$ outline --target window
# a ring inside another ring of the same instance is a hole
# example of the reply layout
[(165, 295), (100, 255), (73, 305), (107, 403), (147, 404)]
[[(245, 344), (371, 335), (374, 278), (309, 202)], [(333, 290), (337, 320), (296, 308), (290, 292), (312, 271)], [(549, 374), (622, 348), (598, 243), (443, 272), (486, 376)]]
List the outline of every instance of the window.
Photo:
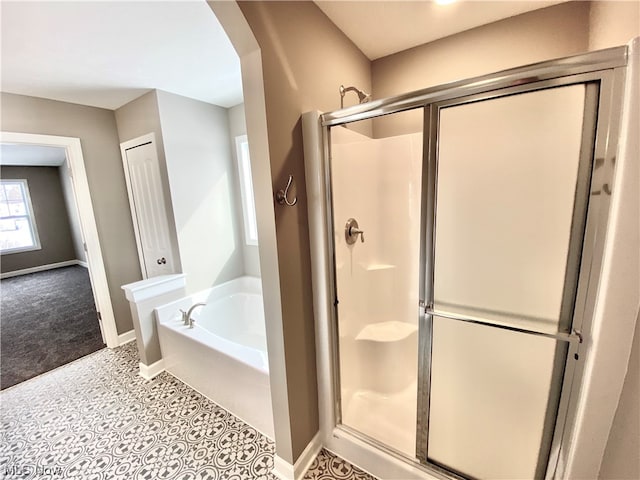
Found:
[(248, 140), (246, 135), (236, 137), (236, 147), (240, 185), (242, 201), (244, 223), (245, 241), (247, 245), (258, 245), (257, 225), (254, 200), (250, 161)]
[(41, 248), (38, 236), (27, 183), (25, 179), (0, 180), (0, 252), (3, 254), (37, 250)]

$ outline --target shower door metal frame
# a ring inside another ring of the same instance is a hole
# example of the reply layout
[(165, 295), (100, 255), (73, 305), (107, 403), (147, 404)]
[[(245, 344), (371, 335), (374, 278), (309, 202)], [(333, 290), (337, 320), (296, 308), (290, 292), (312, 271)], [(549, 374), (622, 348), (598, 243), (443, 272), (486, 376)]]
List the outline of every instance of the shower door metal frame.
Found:
[[(432, 306), (432, 281), (433, 255), (433, 230), (436, 198), (429, 200), (427, 186), (436, 180), (436, 171), (426, 168), (437, 150), (437, 122), (432, 122), (440, 106), (499, 97), (543, 89), (582, 83), (599, 84), (599, 96), (590, 186), (592, 195), (600, 193), (602, 202), (596, 207), (591, 201), (587, 206), (586, 221), (573, 318), (573, 329), (588, 332), (591, 326), (600, 274), (607, 222), (609, 215), (610, 192), (606, 187), (611, 185), (614, 173), (628, 48), (623, 46), (516, 68), (484, 76), (425, 89), (319, 115), (323, 148), (323, 168), (327, 227), (326, 236), (330, 274), (327, 279), (329, 299), (333, 307), (329, 309), (328, 339), (330, 352), (328, 370), (331, 374), (334, 435), (361, 441), (393, 457), (439, 478), (460, 479), (465, 477), (426, 461), (426, 442), (416, 438), (418, 458), (411, 458), (341, 423), (340, 374), (339, 366), (337, 290), (333, 220), (333, 201), (331, 187), (331, 160), (330, 127), (418, 108), (425, 108), (424, 132), (421, 249), (420, 291), (423, 296), (420, 318), (419, 375), (430, 365), (430, 345), (426, 345), (423, 329), (430, 329), (428, 309)], [(577, 396), (571, 394), (576, 385), (580, 385), (585, 361), (580, 352), (582, 338), (565, 331), (568, 348), (558, 410), (546, 473), (546, 478), (555, 478), (559, 458), (569, 441), (575, 419)], [(426, 391), (419, 386), (418, 401), (418, 430), (428, 419), (428, 385)]]
[[(428, 167), (423, 174), (423, 191), (427, 194), (426, 241), (421, 245), (425, 250), (423, 297), (424, 315), (421, 327), (427, 333), (420, 335), (422, 346), (419, 372), (420, 378), (418, 386), (418, 418), (422, 419), (417, 428), (417, 456), (424, 465), (447, 469), (428, 459), (428, 438), (432, 338), (434, 317), (469, 323), (557, 340), (551, 392), (549, 400), (549, 409), (546, 414), (541, 450), (544, 462), (538, 464), (535, 478), (545, 477), (547, 471), (555, 470), (557, 459), (551, 452), (558, 451), (562, 430), (557, 430), (556, 425), (565, 425), (567, 402), (561, 402), (562, 394), (570, 396), (570, 388), (556, 388), (564, 383), (565, 371), (568, 379), (572, 379), (576, 363), (580, 358), (578, 351), (583, 339), (582, 333), (584, 318), (576, 301), (581, 291), (583, 299), (589, 284), (590, 268), (581, 268), (581, 259), (585, 259), (585, 266), (592, 264), (594, 253), (586, 236), (586, 224), (598, 221), (597, 213), (591, 208), (591, 215), (587, 215), (589, 200), (596, 163), (596, 154), (607, 140), (608, 135), (597, 135), (608, 131), (605, 122), (598, 112), (609, 111), (614, 72), (604, 70), (535, 82), (473, 95), (447, 99), (430, 105), (429, 111), (425, 113), (425, 123), (428, 127)], [(581, 144), (575, 187), (575, 193), (570, 232), (562, 299), (557, 333), (539, 331), (507, 325), (484, 319), (452, 314), (434, 309), (435, 225), (436, 221), (440, 115), (442, 109), (562, 87), (584, 84), (585, 88), (584, 111)], [(609, 171), (610, 176), (603, 180), (610, 185), (614, 171)]]

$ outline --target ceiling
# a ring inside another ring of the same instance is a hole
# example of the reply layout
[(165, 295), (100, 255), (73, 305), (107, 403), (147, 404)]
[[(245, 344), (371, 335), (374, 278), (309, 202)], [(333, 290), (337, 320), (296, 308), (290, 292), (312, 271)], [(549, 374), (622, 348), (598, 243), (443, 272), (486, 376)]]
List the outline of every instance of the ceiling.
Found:
[(111, 109), (116, 109), (154, 88), (225, 107), (236, 105), (243, 102), (239, 59), (217, 19), (204, 0), (139, 2), (123, 1), (94, 2), (8, 1), (2, 0), (0, 4), (1, 22), (1, 90), (7, 92), (34, 96)]
[[(229, 108), (243, 102), (239, 58), (215, 16), (204, 0), (160, 1), (0, 1), (1, 33), (1, 89), (5, 92), (34, 96), (110, 109), (116, 109), (154, 88)], [(428, 1), (316, 1), (317, 5), (371, 60), (490, 22), (561, 2), (557, 1), (471, 1), (441, 5)]]
[(320, 9), (348, 36), (369, 59), (373, 60), (489, 23), (530, 11), (561, 3), (568, 0), (550, 1), (484, 1), (478, 0), (441, 4), (431, 1), (328, 1), (314, 0)]
[(0, 164), (4, 166), (59, 166), (63, 164), (66, 158), (66, 153), (64, 148), (58, 147), (31, 145), (0, 144)]

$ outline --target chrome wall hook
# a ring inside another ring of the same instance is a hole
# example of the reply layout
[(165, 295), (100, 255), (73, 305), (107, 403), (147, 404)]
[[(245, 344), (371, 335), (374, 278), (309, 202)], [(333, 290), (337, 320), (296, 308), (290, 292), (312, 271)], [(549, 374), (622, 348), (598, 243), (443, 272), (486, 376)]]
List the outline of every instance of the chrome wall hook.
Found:
[(276, 199), (279, 204), (283, 205), (292, 206), (296, 205), (297, 201), (297, 195), (291, 202), (288, 197), (289, 190), (293, 181), (293, 175), (289, 174), (287, 185), (286, 184), (285, 190), (281, 189), (276, 192)]

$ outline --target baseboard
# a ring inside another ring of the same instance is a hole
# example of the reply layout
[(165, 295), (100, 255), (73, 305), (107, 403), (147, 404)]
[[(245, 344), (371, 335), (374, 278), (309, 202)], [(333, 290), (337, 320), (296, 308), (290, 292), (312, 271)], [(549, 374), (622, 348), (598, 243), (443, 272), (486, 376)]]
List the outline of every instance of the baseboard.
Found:
[(276, 453), (274, 457), (274, 466), (272, 472), (276, 477), (282, 480), (302, 480), (313, 461), (316, 458), (323, 446), (321, 439), (320, 432), (317, 432), (316, 434), (293, 465), (279, 457)]
[(118, 346), (121, 346), (135, 340), (136, 339), (135, 334), (135, 330), (131, 330), (122, 334), (118, 335)]
[(77, 264), (77, 265), (81, 266), (85, 268), (88, 268), (88, 263), (86, 261), (76, 260)]
[(139, 365), (139, 375), (146, 380), (151, 380), (165, 370), (164, 361), (165, 360), (161, 359), (152, 364), (153, 365), (148, 366), (140, 362)]
[(38, 266), (33, 267), (14, 271), (10, 272), (4, 272), (0, 274), (0, 279), (10, 278), (12, 277), (49, 270), (70, 266), (77, 265), (81, 264), (79, 260), (70, 260), (68, 261), (60, 262)]

